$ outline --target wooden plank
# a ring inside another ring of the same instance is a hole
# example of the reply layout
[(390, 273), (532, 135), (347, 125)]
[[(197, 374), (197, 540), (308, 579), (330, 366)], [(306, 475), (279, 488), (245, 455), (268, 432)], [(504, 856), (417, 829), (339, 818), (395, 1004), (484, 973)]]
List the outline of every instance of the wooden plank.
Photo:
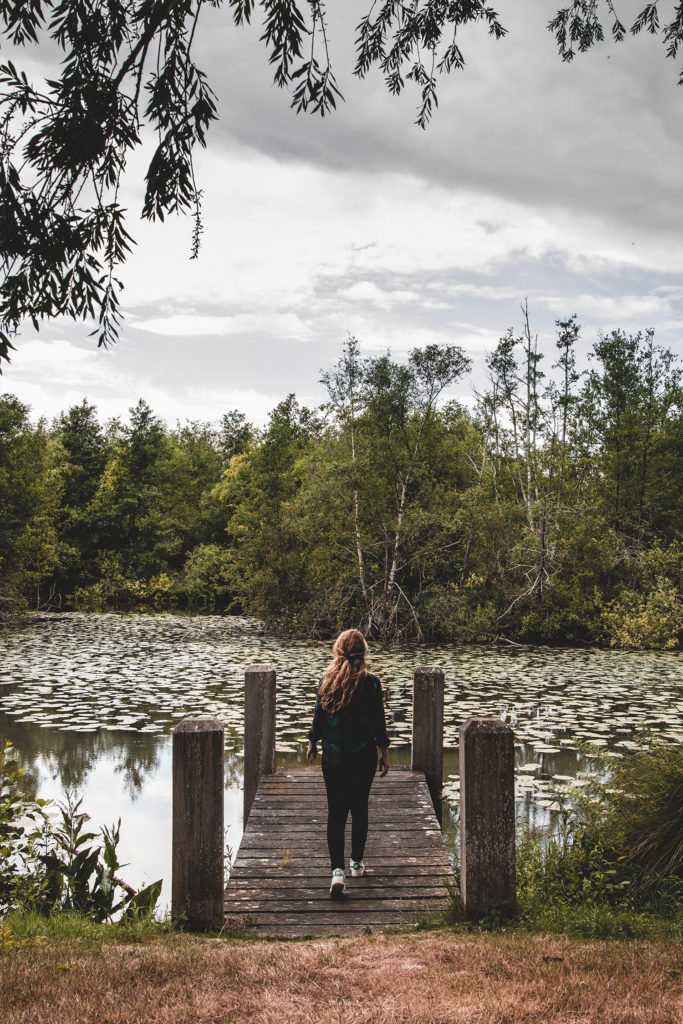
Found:
[[(382, 880), (388, 884), (394, 878), (400, 885), (407, 878), (416, 880), (433, 877), (450, 879), (452, 875), (451, 865), (407, 865), (402, 863), (382, 866)], [(282, 874), (272, 871), (271, 867), (256, 861), (234, 864), (229, 885), (236, 880), (251, 878), (271, 878), (274, 883), (281, 884)], [(284, 871), (287, 879), (307, 878), (314, 879), (327, 879), (329, 884), (330, 872), (329, 861), (307, 866), (291, 866)], [(372, 878), (374, 873), (372, 867), (368, 877)]]
[[(300, 784), (295, 780), (281, 778), (278, 783), (260, 788), (256, 796), (260, 800), (267, 799), (273, 795), (287, 792), (288, 790), (309, 798), (315, 798), (319, 796), (325, 797), (326, 791), (322, 781), (315, 784)], [(413, 781), (402, 781), (390, 782), (386, 780), (374, 781), (371, 790), (371, 799), (384, 797), (390, 792), (416, 793), (422, 791), (421, 787)]]
[[(271, 804), (253, 808), (252, 812), (255, 816), (255, 821), (276, 820), (280, 818), (308, 820), (313, 817), (326, 820), (327, 814), (327, 807), (323, 803), (307, 804), (299, 802), (291, 803), (273, 801)], [(436, 819), (432, 817), (430, 805), (413, 800), (407, 801), (397, 795), (394, 800), (388, 801), (384, 804), (369, 804), (370, 820), (391, 822), (400, 820), (400, 816), (396, 811), (396, 804), (403, 806), (410, 806), (410, 817), (416, 817), (420, 816), (426, 821), (433, 821), (436, 825)]]
[[(314, 798), (320, 796), (325, 797), (326, 793), (325, 787), (322, 781), (315, 784), (302, 784), (295, 780), (282, 777), (274, 784), (259, 789), (256, 796), (260, 800), (268, 799), (274, 794), (283, 794), (288, 792)], [(383, 798), (392, 792), (415, 793), (425, 791), (414, 781), (405, 781), (397, 780), (392, 782), (385, 780), (373, 782), (370, 795), (371, 799)]]
[[(230, 906), (237, 912), (258, 913), (260, 909), (270, 912), (281, 912), (289, 910), (297, 910), (313, 907), (322, 912), (328, 912), (333, 904), (326, 891), (322, 889), (317, 891), (303, 891), (290, 899), (284, 898), (289, 894), (270, 891), (267, 899), (263, 898), (260, 890), (230, 898)], [(412, 912), (417, 907), (433, 908), (441, 901), (444, 905), (447, 900), (447, 895), (437, 890), (412, 890), (408, 893), (403, 893), (399, 888), (392, 891), (369, 893), (360, 891), (353, 893), (346, 889), (345, 904), (367, 912), (370, 909), (399, 909)]]
[[(261, 879), (260, 885), (266, 879), (275, 887), (291, 883), (299, 887), (319, 888), (323, 879), (329, 883), (330, 870), (328, 865), (323, 865), (309, 871), (302, 868), (266, 874), (256, 866), (233, 871), (230, 880), (231, 889), (252, 884), (252, 879)], [(451, 876), (450, 867), (446, 869), (436, 866), (422, 869), (419, 873), (415, 871), (398, 873), (390, 870), (383, 871), (378, 875), (371, 871), (361, 879), (352, 879), (354, 885), (369, 888), (379, 887), (442, 886)]]
[[(235, 903), (253, 899), (255, 893), (263, 902), (274, 901), (280, 902), (290, 893), (295, 892), (297, 900), (329, 902), (328, 886), (322, 884), (316, 888), (302, 887), (291, 888), (281, 884), (265, 885), (265, 880), (260, 879), (258, 885), (247, 885), (243, 887), (232, 884), (230, 888), (230, 903)], [(448, 894), (444, 886), (409, 886), (395, 885), (350, 890), (352, 898), (356, 900), (377, 899), (383, 898), (418, 899), (446, 898)]]
[[(298, 791), (305, 792), (310, 794), (325, 793), (325, 783), (321, 774), (316, 778), (312, 778), (308, 781), (288, 778), (284, 776), (273, 776), (270, 782), (262, 779), (259, 787), (258, 794), (260, 798), (276, 791), (281, 791), (285, 786), (295, 785)], [(371, 793), (380, 795), (391, 788), (404, 791), (414, 791), (419, 788), (419, 782), (412, 777), (394, 776), (390, 774), (384, 778), (376, 777), (373, 780)]]
[[(244, 914), (245, 918), (252, 918), (255, 929), (275, 925), (279, 927), (290, 925), (325, 925), (332, 926), (345, 924), (381, 928), (391, 925), (414, 925), (421, 921), (428, 921), (430, 917), (434, 918), (439, 913), (413, 913), (409, 910), (373, 910), (372, 913), (361, 908), (348, 906), (348, 909), (338, 909), (346, 905), (346, 900), (340, 899), (334, 901), (336, 908), (327, 914), (315, 909), (312, 917), (309, 908), (299, 913), (289, 911), (285, 913), (256, 913)], [(241, 916), (230, 910), (227, 916)]]
[[(279, 782), (259, 789), (256, 797), (261, 801), (269, 798), (276, 794), (282, 794), (289, 792), (313, 799), (326, 796), (325, 786), (322, 782), (314, 784), (300, 784), (295, 780), (289, 780), (282, 777)], [(389, 782), (385, 780), (374, 781), (371, 790), (370, 799), (377, 799), (385, 797), (391, 792), (414, 793), (422, 792), (422, 788), (413, 781), (403, 781)]]
[[(357, 910), (365, 915), (395, 911), (413, 914), (423, 906), (426, 914), (434, 909), (435, 900), (431, 900), (424, 897), (406, 898), (372, 898), (358, 899), (347, 890), (345, 897), (337, 902), (344, 902), (344, 908), (333, 912), (347, 914)], [(321, 901), (316, 899), (283, 899), (279, 902), (271, 901), (265, 904), (257, 897), (250, 899), (245, 898), (231, 905), (235, 912), (258, 915), (262, 912), (269, 914), (276, 913), (280, 914), (305, 913), (314, 908), (317, 914), (329, 912), (332, 901), (328, 898), (321, 907)]]
[[(373, 869), (376, 873), (381, 866), (394, 863), (411, 865), (428, 864), (450, 864), (447, 853), (436, 844), (429, 846), (425, 843), (404, 851), (404, 847), (381, 843), (380, 837), (375, 837), (376, 842), (367, 844), (366, 855), (373, 865)], [(246, 844), (240, 847), (239, 858), (243, 860), (260, 860), (288, 865), (299, 863), (305, 867), (307, 863), (320, 862), (329, 864), (329, 857), (326, 845), (320, 844), (302, 848), (291, 846), (285, 843), (274, 843), (268, 848), (249, 849)]]
[[(295, 778), (306, 777), (311, 778), (317, 776), (322, 778), (322, 772), (319, 765), (308, 766), (300, 765), (292, 765), (288, 766), (279, 766), (274, 772), (264, 773), (263, 780), (268, 781), (275, 779), (285, 777), (291, 777)], [(412, 778), (418, 773), (414, 772), (408, 765), (397, 765), (390, 765), (389, 778), (401, 773)]]
[[(369, 802), (369, 808), (377, 812), (396, 816), (396, 810), (397, 804), (405, 808), (409, 808), (414, 812), (420, 811), (428, 816), (434, 813), (430, 803), (423, 798), (422, 794), (395, 793)], [(301, 808), (313, 813), (322, 813), (327, 811), (326, 799), (300, 798), (294, 795), (290, 795), (286, 797), (274, 797), (270, 800), (253, 804), (254, 813), (269, 813), (273, 810), (279, 810), (291, 812)]]
[[(396, 820), (401, 816), (397, 809), (397, 805), (405, 810), (408, 817), (419, 818), (425, 820), (436, 820), (429, 804), (412, 798), (406, 799), (399, 795), (395, 795), (393, 799), (382, 802), (377, 802), (369, 804), (369, 810), (373, 819), (384, 820)], [(255, 820), (268, 819), (275, 812), (284, 812), (291, 816), (296, 816), (298, 811), (300, 816), (304, 815), (327, 818), (327, 807), (326, 802), (322, 801), (314, 803), (291, 802), (274, 800), (262, 805), (253, 805), (252, 812), (255, 816)]]
[[(299, 821), (295, 820), (284, 822), (277, 820), (268, 820), (265, 816), (255, 823), (249, 830), (249, 834), (283, 835), (300, 834), (309, 835), (318, 829), (326, 827), (326, 816), (319, 815)], [(392, 832), (398, 829), (403, 832), (430, 830), (430, 824), (419, 817), (405, 817), (398, 822), (390, 821), (379, 821), (372, 819), (372, 833), (383, 832)], [(439, 832), (438, 828), (432, 828), (433, 831)]]
[[(311, 823), (312, 819), (316, 819), (317, 826), (325, 826), (327, 818), (327, 810), (320, 808), (311, 809), (278, 807), (274, 807), (259, 814), (251, 810), (254, 817), (254, 823), (253, 828), (268, 826), (271, 824), (285, 826), (298, 823), (302, 824)], [(369, 810), (371, 827), (376, 823), (380, 823), (396, 825), (402, 820), (388, 808), (384, 809), (370, 806)], [(438, 829), (438, 824), (435, 819), (425, 813), (423, 819), (425, 824), (432, 828)], [(413, 815), (420, 810), (419, 806), (413, 808)]]
[[(243, 850), (240, 854), (240, 861), (253, 863), (272, 864), (281, 869), (298, 867), (329, 866), (328, 850), (321, 848), (311, 851), (303, 851), (289, 850), (285, 845), (269, 850)], [(450, 863), (446, 852), (438, 849), (412, 851), (404, 854), (398, 849), (386, 850), (382, 853), (368, 846), (368, 858), (372, 857), (373, 871), (385, 870), (391, 866), (404, 864), (409, 867), (426, 866), (442, 866), (450, 869)]]
[[(236, 910), (243, 906), (244, 902), (258, 898), (264, 906), (290, 900), (294, 902), (315, 903), (322, 909), (330, 909), (329, 884), (322, 884), (319, 888), (302, 887), (298, 890), (291, 887), (275, 887), (265, 888), (259, 885), (230, 892), (229, 898), (224, 903), (224, 907), (234, 906)], [(422, 887), (389, 887), (385, 889), (367, 890), (352, 890), (347, 886), (348, 899), (356, 904), (365, 906), (368, 901), (401, 900), (405, 905), (420, 901), (433, 905), (450, 899), (450, 895), (444, 886), (434, 885)]]
[[(284, 848), (293, 853), (313, 856), (317, 853), (328, 854), (328, 847), (323, 835), (285, 835), (275, 836), (264, 833), (244, 834), (240, 847), (243, 852), (262, 850), (266, 852), (275, 849)], [(386, 851), (418, 851), (426, 849), (430, 851), (441, 848), (440, 836), (438, 837), (426, 832), (409, 831), (404, 833), (392, 832), (386, 835), (368, 837), (367, 848), (369, 858), (372, 850), (381, 847), (382, 853)]]

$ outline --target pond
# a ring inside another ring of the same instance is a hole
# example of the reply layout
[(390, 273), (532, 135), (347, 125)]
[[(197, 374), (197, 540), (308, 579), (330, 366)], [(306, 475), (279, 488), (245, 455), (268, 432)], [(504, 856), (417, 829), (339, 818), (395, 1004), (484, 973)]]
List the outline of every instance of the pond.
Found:
[[(273, 662), (278, 679), (277, 762), (302, 764), (317, 684), (330, 656), (331, 643), (283, 639), (265, 635), (254, 620), (236, 617), (72, 613), (34, 616), (26, 627), (0, 634), (0, 739), (13, 741), (31, 782), (44, 798), (62, 798), (67, 791), (80, 795), (95, 827), (122, 819), (121, 859), (130, 865), (122, 874), (135, 886), (164, 878), (163, 907), (170, 901), (171, 818), (171, 730), (183, 717), (209, 713), (225, 723), (225, 805), (228, 844), (236, 851), (241, 837), (243, 670), (254, 662)], [(447, 843), (454, 846), (458, 785), (458, 730), (464, 719), (476, 715), (503, 715), (515, 728), (518, 812), (531, 826), (545, 823), (564, 793), (583, 784), (591, 768), (591, 747), (616, 758), (646, 742), (647, 733), (674, 742), (683, 742), (683, 659), (680, 654), (529, 647), (490, 648), (424, 644), (404, 647), (371, 647), (371, 666), (384, 682), (393, 763), (410, 763), (412, 673), (417, 664), (440, 665), (445, 671), (444, 794), (450, 805), (443, 817)]]

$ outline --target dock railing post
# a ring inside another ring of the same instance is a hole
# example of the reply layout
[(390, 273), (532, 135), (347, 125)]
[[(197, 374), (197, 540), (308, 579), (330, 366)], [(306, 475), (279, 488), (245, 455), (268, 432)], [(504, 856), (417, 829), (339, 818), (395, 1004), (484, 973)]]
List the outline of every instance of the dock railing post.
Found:
[(441, 797), (443, 774), (443, 721), (444, 699), (444, 673), (440, 667), (418, 666), (414, 672), (411, 769), (424, 772), (438, 821), (442, 821), (442, 806)]
[(185, 718), (173, 731), (172, 882), (171, 915), (175, 919), (184, 917), (191, 930), (219, 929), (223, 926), (224, 902), (224, 727), (217, 719), (207, 717)]
[(255, 664), (248, 667), (245, 671), (244, 748), (244, 789), (243, 822), (245, 828), (258, 786), (261, 774), (275, 771), (276, 674), (276, 670), (272, 664)]
[(495, 908), (508, 912), (513, 910), (516, 904), (515, 822), (514, 803), (514, 734), (510, 727), (497, 718), (469, 718), (460, 728), (461, 880), (461, 895), (467, 916), (478, 917)]

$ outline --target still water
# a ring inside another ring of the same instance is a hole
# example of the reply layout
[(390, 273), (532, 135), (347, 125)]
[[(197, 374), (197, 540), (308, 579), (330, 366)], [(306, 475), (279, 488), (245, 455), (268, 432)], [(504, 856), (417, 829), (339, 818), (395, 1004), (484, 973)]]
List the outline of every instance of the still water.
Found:
[[(330, 642), (285, 640), (262, 634), (256, 621), (240, 617), (92, 614), (39, 614), (23, 629), (0, 633), (0, 740), (11, 739), (39, 796), (60, 799), (68, 791), (80, 796), (95, 828), (122, 819), (121, 860), (130, 864), (122, 874), (135, 886), (164, 878), (163, 907), (170, 901), (171, 811), (171, 730), (184, 716), (206, 714), (219, 718), (226, 726), (225, 807), (228, 843), (235, 851), (241, 839), (243, 670), (254, 662), (273, 662), (278, 678), (277, 762), (302, 764), (317, 684), (330, 656)], [(502, 715), (515, 727), (518, 813), (531, 825), (543, 824), (592, 769), (592, 750), (617, 758), (658, 736), (672, 742), (683, 742), (683, 658), (680, 653), (625, 652), (537, 647), (486, 648), (423, 644), (419, 647), (372, 647), (370, 665), (384, 683), (392, 761), (409, 763), (413, 668), (418, 664), (440, 665), (445, 671), (444, 794), (452, 809), (443, 816), (447, 841), (454, 844), (458, 789), (458, 727), (472, 715)]]

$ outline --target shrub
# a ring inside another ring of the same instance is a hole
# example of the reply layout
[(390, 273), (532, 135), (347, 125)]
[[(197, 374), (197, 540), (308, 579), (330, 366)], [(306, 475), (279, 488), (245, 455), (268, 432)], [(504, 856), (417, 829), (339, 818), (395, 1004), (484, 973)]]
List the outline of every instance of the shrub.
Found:
[(47, 822), (45, 811), (45, 801), (25, 799), (20, 790), (20, 780), (23, 773), (16, 759), (13, 746), (8, 742), (0, 753), (0, 916), (16, 906), (33, 905), (41, 899), (46, 882), (46, 874), (39, 857), (39, 842)]
[(462, 593), (455, 584), (436, 585), (418, 604), (419, 617), (424, 634), (431, 639), (443, 641), (473, 643), (488, 642), (496, 636), (499, 630), (496, 607), (490, 600), (480, 578), (471, 574)]
[(182, 579), (182, 585), (189, 609), (204, 611), (226, 606), (230, 599), (229, 577), (231, 561), (228, 551), (214, 544), (202, 544), (190, 552), (185, 563)]
[(153, 605), (156, 610), (167, 609), (175, 605), (177, 598), (177, 589), (175, 580), (166, 573), (161, 573), (156, 576), (152, 577), (147, 585), (145, 596)]
[(618, 851), (620, 871), (645, 893), (666, 880), (683, 885), (683, 745), (669, 746), (657, 742), (653, 747), (636, 753), (618, 762), (613, 768), (609, 785), (600, 786), (598, 815), (604, 843)]
[(160, 895), (161, 880), (137, 892), (117, 876), (120, 865), (117, 855), (121, 822), (110, 828), (102, 828), (99, 835), (84, 830), (89, 817), (80, 810), (81, 801), (70, 799), (60, 807), (60, 819), (54, 824), (47, 811), (48, 802), (23, 795), (20, 789), (22, 772), (11, 744), (7, 743), (0, 757), (0, 914), (23, 910), (51, 913), (57, 911), (75, 911), (99, 922), (111, 920), (118, 913), (124, 922), (150, 916)]
[(522, 836), (518, 844), (518, 896), (523, 914), (537, 915), (539, 907), (600, 905), (633, 910), (651, 911), (668, 916), (680, 913), (683, 897), (683, 833), (681, 829), (681, 815), (683, 811), (683, 746), (656, 745), (652, 748), (638, 752), (612, 766), (609, 781), (596, 781), (574, 810), (565, 816), (555, 834), (539, 838)]
[(619, 597), (609, 603), (603, 611), (602, 620), (606, 636), (611, 646), (625, 647), (639, 649), (672, 649), (679, 646), (680, 636), (683, 631), (683, 606), (678, 589), (668, 578), (659, 576), (652, 589), (646, 592), (630, 590), (624, 590)]

